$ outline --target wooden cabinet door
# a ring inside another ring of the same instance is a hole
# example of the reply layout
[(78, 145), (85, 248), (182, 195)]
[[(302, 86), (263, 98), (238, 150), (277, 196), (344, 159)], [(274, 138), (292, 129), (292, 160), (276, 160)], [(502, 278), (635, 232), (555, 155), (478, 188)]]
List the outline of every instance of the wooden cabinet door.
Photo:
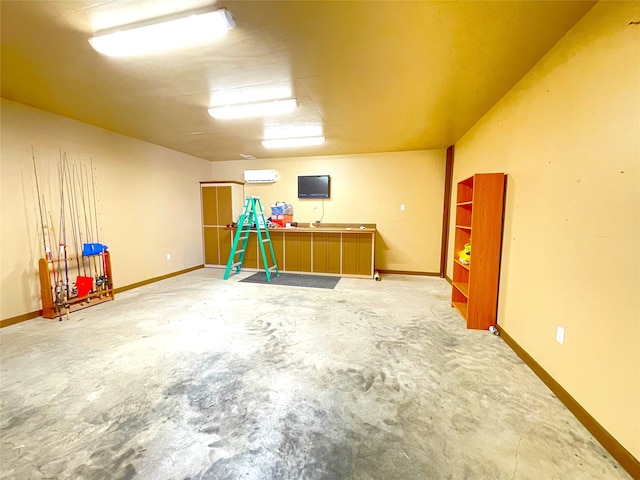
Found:
[(372, 254), (373, 236), (369, 233), (342, 234), (342, 273), (354, 275), (372, 275)]
[(366, 275), (373, 276), (372, 259), (373, 236), (370, 234), (361, 234), (357, 235), (359, 244), (358, 261), (357, 273), (360, 275)]
[(204, 260), (205, 265), (220, 265), (218, 232), (218, 228), (215, 227), (203, 226)]
[[(283, 266), (283, 261), (284, 257), (283, 252), (283, 232), (278, 232), (277, 230), (269, 229), (271, 241), (279, 270), (282, 270)], [(268, 243), (265, 243), (264, 245), (268, 263), (270, 266), (272, 261), (270, 251), (268, 247)], [(265, 269), (261, 256), (259, 251), (259, 269)]]
[(341, 252), (340, 241), (340, 233), (325, 233), (313, 232), (313, 272), (324, 273), (331, 273), (340, 274), (340, 256)]
[(217, 189), (217, 203), (218, 221), (217, 225), (221, 226), (225, 226), (232, 223), (233, 219), (232, 190), (232, 186), (218, 186)]
[(287, 271), (311, 272), (311, 233), (301, 232), (286, 233), (285, 239), (284, 256), (284, 269)]
[[(253, 232), (248, 233), (249, 236), (243, 263), (243, 268), (251, 268), (255, 269), (258, 268), (258, 254), (257, 233)], [(238, 248), (240, 248), (241, 246), (240, 242)]]
[(208, 226), (214, 226), (218, 225), (217, 192), (217, 187), (213, 186), (201, 186), (202, 204), (202, 215), (203, 225)]
[(218, 227), (219, 251), (219, 261), (220, 265), (226, 265), (228, 260), (229, 255), (231, 250), (233, 239), (234, 230), (223, 227)]

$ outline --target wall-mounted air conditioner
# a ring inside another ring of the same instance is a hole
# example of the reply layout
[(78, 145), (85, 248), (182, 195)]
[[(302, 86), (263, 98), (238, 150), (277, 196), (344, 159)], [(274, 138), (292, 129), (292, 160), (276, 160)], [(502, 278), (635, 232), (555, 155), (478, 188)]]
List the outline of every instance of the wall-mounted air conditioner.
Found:
[(273, 170), (245, 170), (244, 173), (244, 178), (245, 182), (250, 183), (273, 183), (278, 180), (278, 176), (277, 171)]

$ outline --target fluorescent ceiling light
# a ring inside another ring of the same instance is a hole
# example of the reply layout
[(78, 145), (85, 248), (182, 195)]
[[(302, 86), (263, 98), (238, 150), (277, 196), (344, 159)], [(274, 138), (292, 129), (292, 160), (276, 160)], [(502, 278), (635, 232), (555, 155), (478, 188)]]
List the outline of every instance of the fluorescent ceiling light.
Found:
[(292, 88), (290, 82), (273, 83), (215, 91), (211, 94), (210, 103), (211, 108), (222, 106), (253, 103), (288, 99), (292, 97)]
[(154, 53), (194, 45), (206, 43), (222, 36), (229, 30), (235, 27), (235, 23), (229, 12), (223, 8), (218, 10), (201, 14), (188, 16), (163, 22), (118, 31), (93, 37), (89, 41), (92, 47), (100, 53), (110, 56), (133, 56)]
[(286, 148), (295, 147), (312, 146), (321, 145), (325, 140), (325, 136), (316, 136), (314, 137), (303, 137), (287, 138), (264, 140), (262, 141), (262, 145), (267, 148)]
[(284, 100), (278, 100), (266, 102), (248, 104), (230, 105), (210, 108), (208, 111), (211, 116), (217, 119), (230, 119), (263, 116), (282, 114), (291, 112), (296, 108), (297, 104), (296, 99), (288, 99)]
[(279, 125), (267, 126), (264, 131), (264, 139), (262, 143), (265, 148), (282, 148), (312, 146), (321, 145), (325, 140), (323, 133), (323, 126), (320, 122), (310, 124), (286, 125)]
[(265, 127), (264, 132), (264, 139), (267, 140), (300, 137), (318, 137), (323, 135), (323, 127), (321, 123), (319, 124), (282, 125), (274, 125)]

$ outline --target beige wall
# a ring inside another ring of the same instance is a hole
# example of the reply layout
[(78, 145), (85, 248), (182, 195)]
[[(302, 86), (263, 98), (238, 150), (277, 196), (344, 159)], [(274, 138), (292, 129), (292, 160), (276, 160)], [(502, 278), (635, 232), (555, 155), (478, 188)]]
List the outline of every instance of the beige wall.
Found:
[[(60, 150), (67, 153), (68, 162), (88, 165), (91, 157), (94, 165), (99, 219), (100, 241), (108, 245), (111, 253), (115, 286), (119, 287), (202, 264), (202, 243), (199, 183), (210, 175), (210, 162), (2, 99), (1, 115), (0, 276), (0, 318), (4, 319), (38, 310), (41, 306), (37, 267), (43, 248), (31, 152), (34, 146), (41, 191), (54, 217), (54, 227), (59, 230), (59, 189), (57, 185), (57, 168)], [(171, 260), (166, 260), (166, 253), (171, 253)]]
[[(278, 200), (292, 203), (294, 210), (294, 221), (309, 223), (318, 220), (328, 223), (376, 223), (378, 230), (376, 241), (376, 269), (437, 273), (439, 269), (446, 151), (442, 150), (369, 154), (222, 162), (214, 163), (212, 168), (213, 180), (243, 180), (243, 170), (275, 169), (279, 175), (279, 181), (272, 184), (246, 184), (245, 195), (259, 195), (267, 213), (270, 205)], [(324, 217), (322, 218), (323, 200), (297, 198), (297, 175), (311, 175), (328, 173), (331, 177), (331, 198), (324, 201)], [(399, 210), (402, 203), (405, 207), (404, 211)]]
[[(603, 2), (596, 5), (521, 81), (456, 144), (454, 182), (479, 172), (507, 172), (508, 179), (498, 323), (636, 458), (640, 458), (640, 277), (640, 27), (628, 23), (640, 19), (640, 3)], [(555, 341), (556, 326), (567, 329), (564, 346)]]

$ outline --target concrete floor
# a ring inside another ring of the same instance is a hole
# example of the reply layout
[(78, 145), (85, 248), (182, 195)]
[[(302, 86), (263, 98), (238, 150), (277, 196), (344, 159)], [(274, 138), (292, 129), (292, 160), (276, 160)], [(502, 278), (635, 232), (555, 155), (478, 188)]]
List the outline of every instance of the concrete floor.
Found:
[(117, 295), (116, 300), (75, 313), (68, 322), (38, 319), (1, 329), (1, 479), (399, 479), (615, 479), (630, 478), (499, 337), (483, 331), (468, 331), (449, 304), (450, 286), (440, 278), (385, 276), (382, 281), (342, 279), (334, 290), (237, 283), (251, 272), (222, 281), (222, 270), (203, 269)]

